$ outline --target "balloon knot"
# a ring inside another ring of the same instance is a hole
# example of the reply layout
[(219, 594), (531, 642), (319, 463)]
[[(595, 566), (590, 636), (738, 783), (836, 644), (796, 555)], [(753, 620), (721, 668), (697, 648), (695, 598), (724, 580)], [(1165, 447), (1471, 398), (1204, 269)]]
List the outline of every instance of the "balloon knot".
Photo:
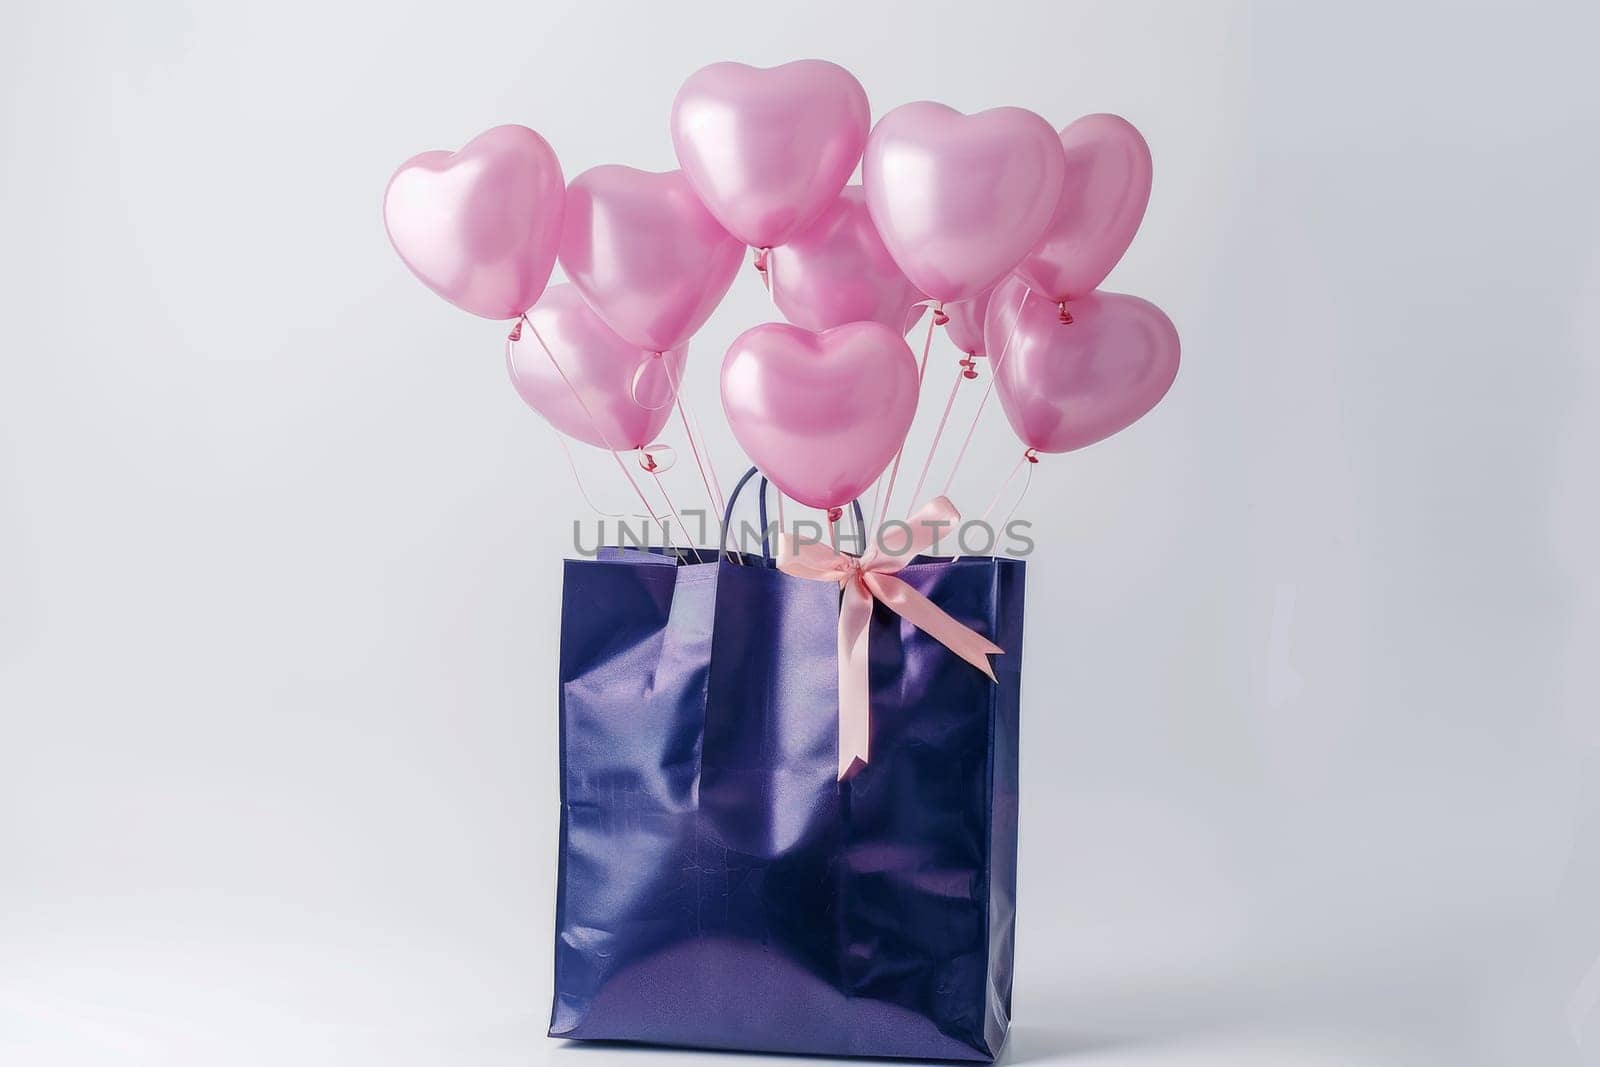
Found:
[(827, 515), (829, 523), (837, 523), (843, 515), (843, 507), (833, 507), (828, 510)]
[(512, 342), (517, 342), (521, 340), (522, 324), (520, 318), (513, 326), (508, 335), (508, 340)]
[(1031, 464), (1037, 464), (1039, 461), (1036, 448), (1029, 447), (1024, 454), (1024, 458)]
[(1072, 324), (1075, 320), (1067, 308), (1067, 302), (1064, 300), (1059, 302), (1059, 322), (1062, 324)]
[(760, 273), (764, 275), (768, 269), (768, 258), (771, 248), (764, 247), (754, 249), (752, 262), (755, 269)]
[(969, 352), (965, 358), (961, 360), (959, 365), (963, 368), (962, 376), (967, 380), (973, 380), (977, 378), (978, 374), (976, 370), (976, 354)]
[(658, 465), (656, 460), (652, 454), (648, 452), (641, 452), (639, 461), (642, 469), (648, 473), (655, 473), (658, 469)]
[(933, 314), (933, 323), (937, 326), (946, 326), (950, 320), (948, 314), (943, 310), (942, 305), (935, 307)]

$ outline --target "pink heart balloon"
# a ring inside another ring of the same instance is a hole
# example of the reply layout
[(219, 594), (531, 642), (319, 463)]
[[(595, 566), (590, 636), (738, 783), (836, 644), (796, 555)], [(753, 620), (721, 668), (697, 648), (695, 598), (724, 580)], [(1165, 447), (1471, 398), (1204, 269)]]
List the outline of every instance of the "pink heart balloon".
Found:
[(903, 442), (915, 414), (919, 382), (917, 361), (900, 332), (877, 322), (855, 322), (817, 333), (787, 324), (769, 323), (750, 328), (734, 340), (724, 359), (721, 375), (723, 405), (734, 434), (758, 468), (789, 497), (819, 509), (841, 506), (860, 496), (887, 466)]
[(986, 341), (995, 351), (1009, 333), (1011, 338), (1005, 359), (995, 361), (996, 390), (1006, 416), (1017, 436), (1030, 448), (1053, 453), (1077, 450), (1117, 433), (1142, 417), (1166, 394), (1178, 373), (1180, 342), (1173, 324), (1158, 307), (1137, 297), (1098, 291), (1074, 300), (1072, 324), (1061, 323), (1056, 305), (1034, 294), (1021, 301), (1021, 316), (1011, 328), (1027, 284), (1014, 277), (998, 287), (992, 297), (985, 327)]
[(766, 264), (774, 302), (789, 320), (809, 330), (824, 330), (850, 322), (872, 320), (905, 332), (921, 317), (923, 297), (899, 270), (872, 224), (861, 186), (846, 186), (823, 214), (797, 237), (769, 254)]
[(628, 342), (655, 353), (685, 344), (710, 315), (732, 284), (743, 255), (743, 246), (715, 221), (678, 171), (651, 173), (617, 165), (605, 165), (583, 172), (568, 185), (565, 227), (559, 257), (566, 275), (605, 322)]
[(1041, 238), (1059, 202), (1064, 166), (1058, 135), (1043, 118), (1021, 108), (997, 108), (969, 116), (932, 101), (901, 105), (881, 118), (871, 132), (863, 160), (863, 182), (871, 216), (890, 253), (914, 286), (935, 300), (951, 302), (976, 296), (1004, 277)]
[(964, 353), (976, 357), (982, 357), (988, 354), (983, 335), (983, 329), (986, 312), (994, 289), (990, 287), (974, 297), (946, 304), (943, 309), (947, 317), (946, 331), (953, 344)]
[(1060, 136), (1066, 162), (1065, 180), (1056, 212), (1041, 242), (1015, 268), (1034, 291), (1059, 304), (1097, 289), (1128, 248), (1141, 223), (1150, 195), (1153, 169), (1150, 151), (1142, 135), (1127, 121), (1109, 113), (1082, 117), (1062, 130)]
[[(507, 365), (514, 387), (525, 402), (565, 435), (596, 447), (630, 450), (651, 444), (666, 424), (686, 360), (686, 349), (676, 348), (658, 356), (626, 342), (600, 320), (573, 285), (551, 286), (531, 311), (518, 339), (508, 346)], [(539, 338), (550, 348), (548, 356)]]
[(802, 60), (767, 69), (722, 61), (695, 72), (681, 87), (673, 103), (671, 125), (674, 148), (686, 178), (721, 225), (747, 245), (765, 249), (789, 240), (823, 211), (845, 185), (861, 157), (871, 122), (867, 95), (855, 78), (841, 66), (821, 60)]
[(390, 241), (407, 267), (428, 287), (459, 308), (490, 319), (513, 319), (532, 306), (544, 290), (555, 262), (562, 232), (564, 195), (562, 172), (554, 151), (538, 133), (520, 125), (504, 125), (480, 134), (456, 152), (432, 151), (419, 154), (401, 165), (391, 178), (384, 196), (384, 222)]

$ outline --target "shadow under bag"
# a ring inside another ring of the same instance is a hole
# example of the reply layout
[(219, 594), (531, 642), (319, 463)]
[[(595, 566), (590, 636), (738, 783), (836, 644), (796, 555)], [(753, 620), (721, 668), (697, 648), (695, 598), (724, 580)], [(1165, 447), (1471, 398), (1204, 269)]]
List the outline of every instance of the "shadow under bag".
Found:
[(993, 660), (997, 683), (881, 604), (875, 604), (870, 629), (870, 762), (851, 777), (838, 781), (839, 585), (787, 575), (755, 555), (694, 563), (660, 552), (609, 550), (601, 558), (565, 564), (560, 657), (561, 830), (551, 1037), (774, 1052), (988, 1061), (1004, 1044), (1011, 1014), (1024, 563), (1002, 558), (917, 559), (897, 575), (957, 620), (1007, 649)]

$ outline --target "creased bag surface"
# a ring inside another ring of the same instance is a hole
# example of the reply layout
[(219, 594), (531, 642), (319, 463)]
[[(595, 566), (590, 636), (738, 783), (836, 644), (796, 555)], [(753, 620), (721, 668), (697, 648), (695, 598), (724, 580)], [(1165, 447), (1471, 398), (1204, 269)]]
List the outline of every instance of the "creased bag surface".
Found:
[(989, 558), (916, 561), (899, 574), (919, 592), (1008, 651), (994, 660), (997, 684), (879, 604), (871, 628), (871, 760), (855, 777), (837, 781), (838, 587), (786, 575), (753, 557), (687, 566), (648, 552), (566, 563), (561, 646), (561, 845), (552, 1036), (795, 1053), (987, 1060), (999, 1053), (1009, 1022), (1012, 977), (1017, 803), (1017, 752), (1024, 567), (1020, 561)]

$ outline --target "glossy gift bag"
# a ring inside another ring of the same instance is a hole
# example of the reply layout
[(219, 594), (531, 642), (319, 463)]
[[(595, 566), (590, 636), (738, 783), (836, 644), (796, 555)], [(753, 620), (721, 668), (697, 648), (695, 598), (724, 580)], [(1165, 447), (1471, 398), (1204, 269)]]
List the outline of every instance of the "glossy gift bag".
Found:
[(838, 778), (840, 584), (787, 575), (766, 558), (701, 552), (704, 563), (657, 551), (614, 552), (565, 563), (560, 659), (561, 819), (552, 1037), (775, 1052), (988, 1061), (1002, 1049), (1011, 1011), (1024, 564), (991, 557), (914, 560), (896, 575), (948, 614), (1007, 650), (993, 659), (996, 682), (879, 602), (869, 624), (870, 759), (855, 775)]

